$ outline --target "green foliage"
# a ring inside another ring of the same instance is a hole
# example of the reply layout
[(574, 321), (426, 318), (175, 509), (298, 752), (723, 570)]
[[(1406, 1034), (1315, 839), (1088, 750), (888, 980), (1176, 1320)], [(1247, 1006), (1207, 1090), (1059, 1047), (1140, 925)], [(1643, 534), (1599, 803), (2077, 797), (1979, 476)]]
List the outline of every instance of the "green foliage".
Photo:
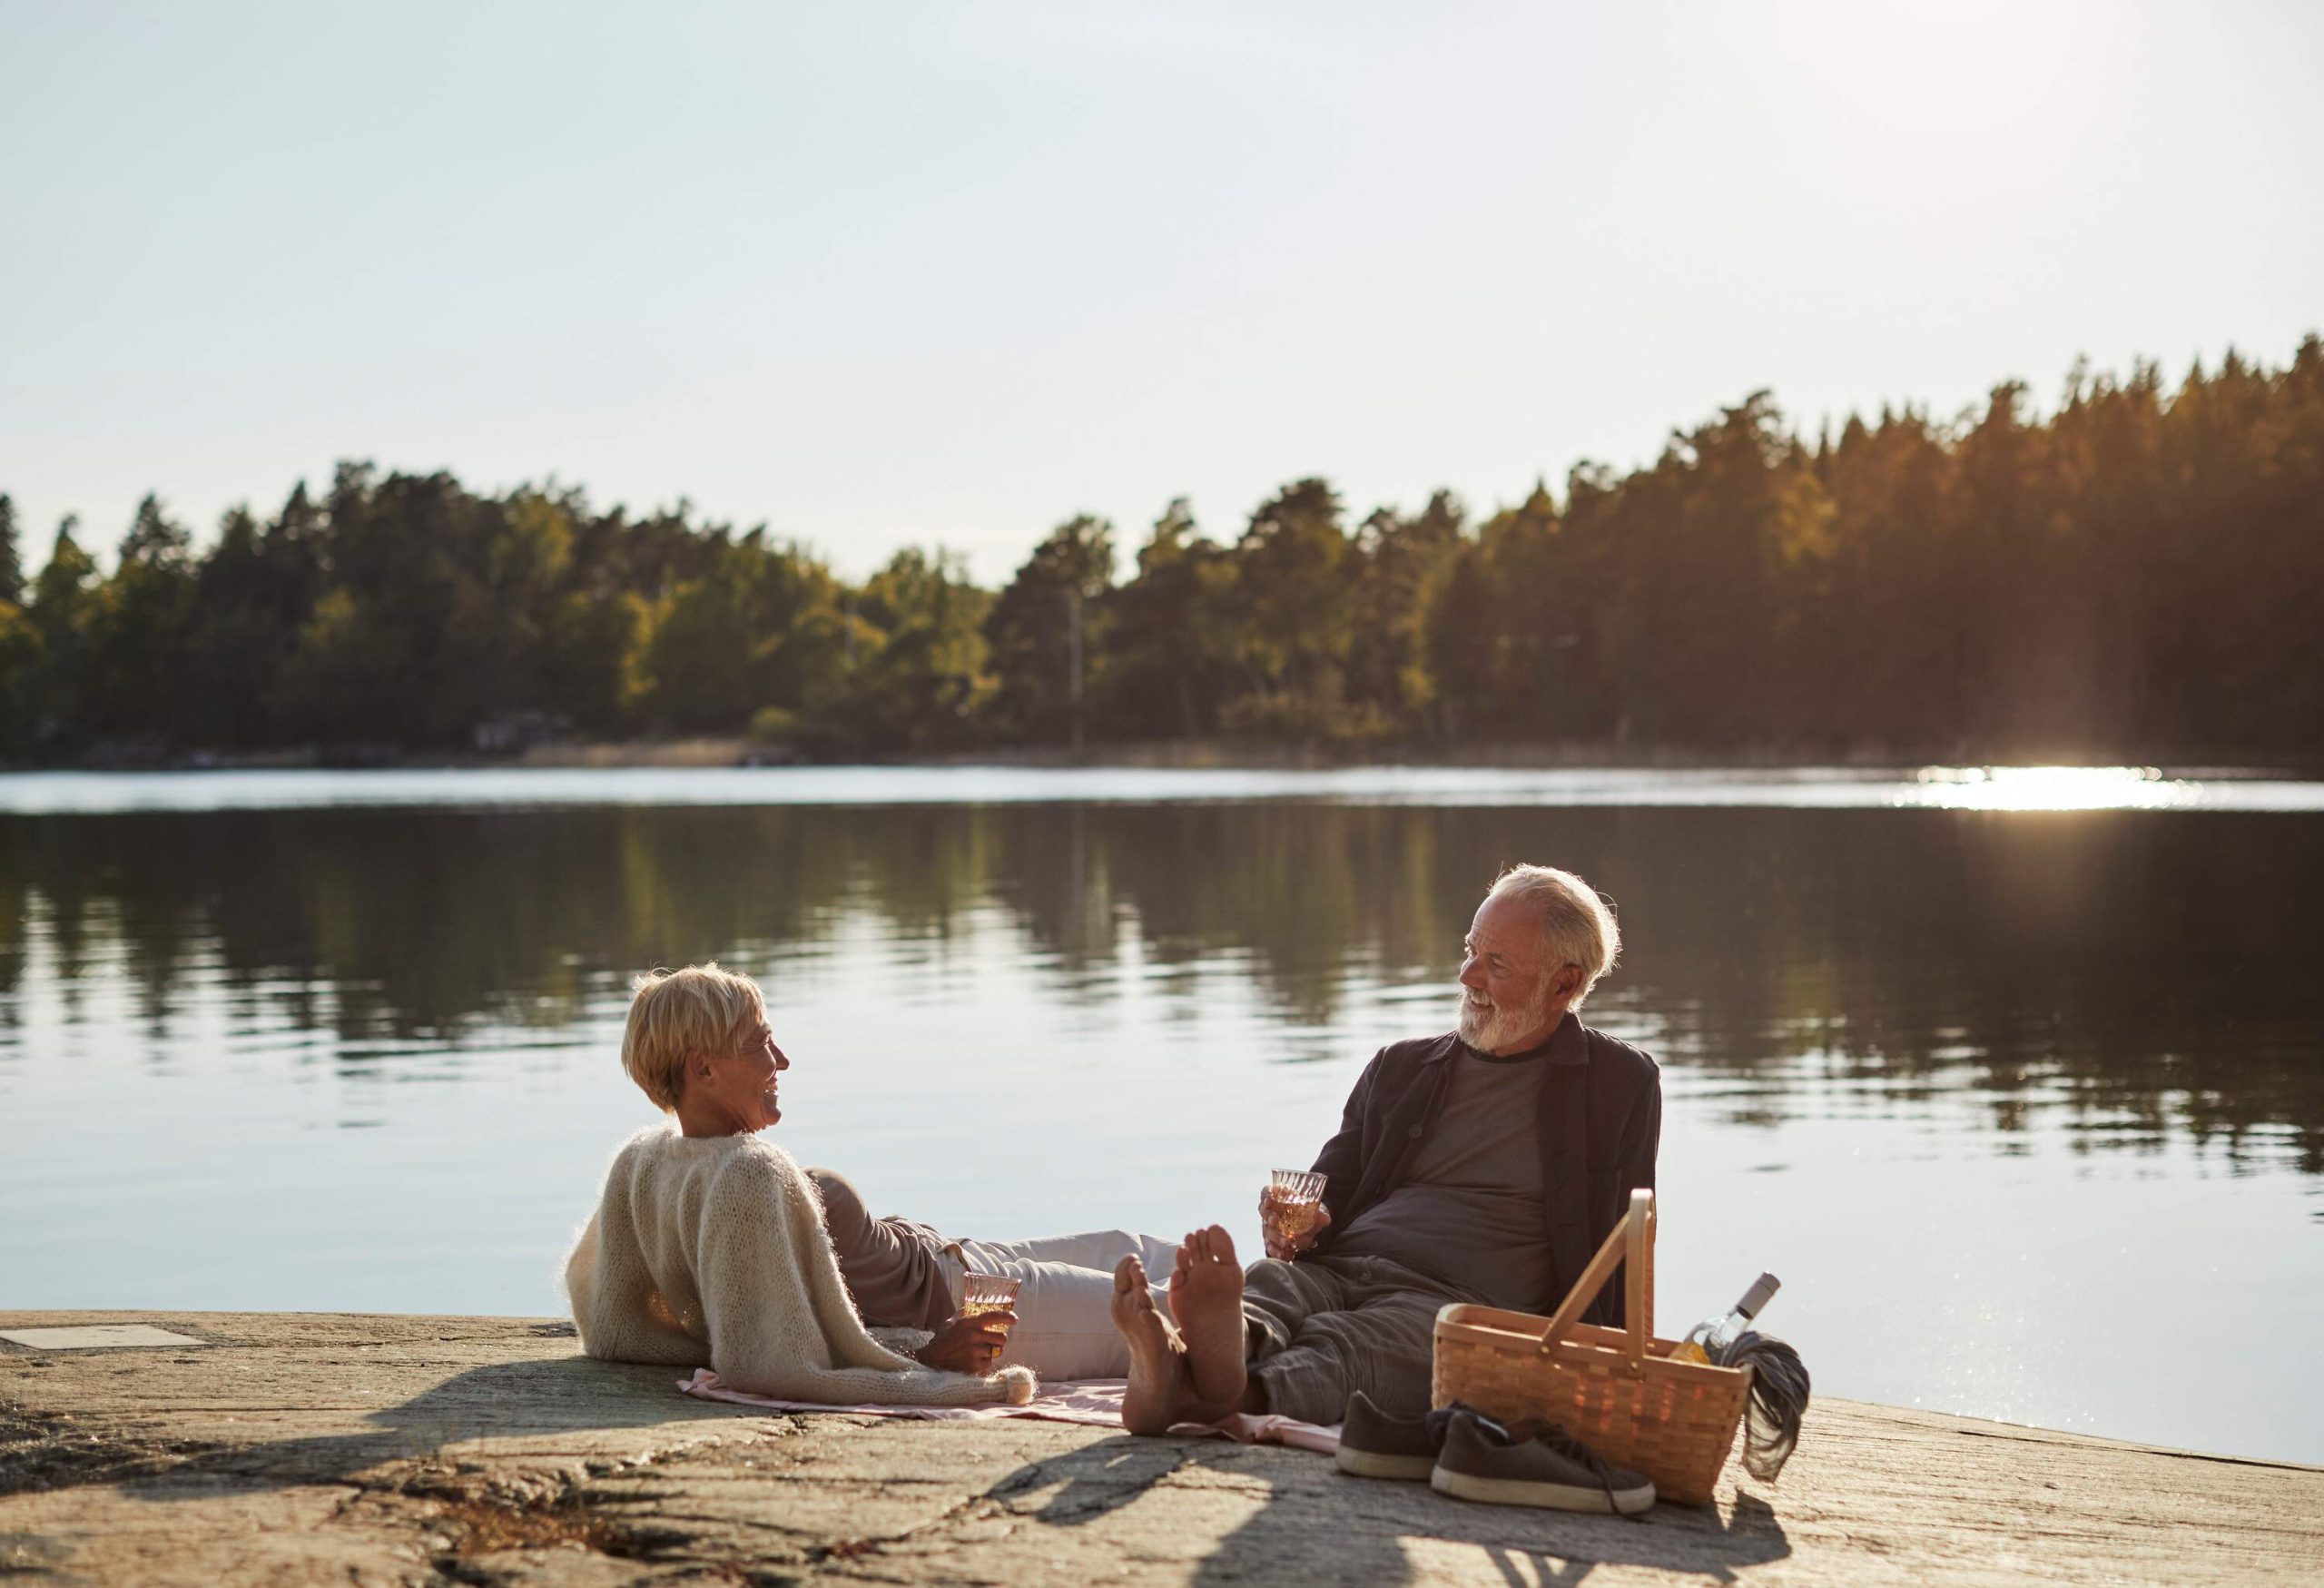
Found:
[(867, 581), (859, 602), (860, 615), (878, 641), (851, 665), (842, 662), (842, 686), (819, 713), (835, 745), (878, 751), (954, 748), (974, 741), (978, 715), (993, 694), (984, 628), (994, 598), (968, 581), (963, 562), (951, 554), (905, 548)]
[(684, 579), (645, 613), (645, 673), (640, 699), (646, 721), (660, 731), (729, 732), (769, 706), (796, 715), (844, 643), (839, 610), (840, 587), (828, 569), (796, 547), (771, 547), (756, 529), (737, 542), (720, 541), (717, 563), (698, 577)]
[(24, 599), (25, 584), (15, 505), (11, 497), (6, 492), (0, 492), (0, 602), (12, 607), (20, 607)]
[(293, 631), (295, 610), (278, 616), (264, 596), (265, 563), (261, 528), (246, 508), (236, 507), (222, 519), (218, 544), (200, 567), (185, 661), (187, 686), (182, 720), (188, 735), (196, 742), (241, 747), (262, 742), (270, 726), (265, 704)]
[(1230, 731), (1312, 738), (1343, 737), (1354, 724), (1346, 698), (1345, 672), (1355, 644), (1360, 557), (1343, 527), (1340, 498), (1324, 479), (1310, 478), (1285, 487), (1256, 509), (1234, 551), (1233, 652), (1243, 674), (1244, 690), (1227, 708), (1222, 722)]
[(0, 602), (0, 755), (22, 755), (31, 748), (35, 736), (34, 688), (44, 654), (40, 636), (30, 616), (16, 602)]
[(1453, 554), (1461, 544), (1466, 516), (1464, 506), (1448, 491), (1438, 491), (1419, 515), (1408, 518), (1384, 507), (1366, 518), (1356, 537), (1359, 572), (1354, 642), (1348, 665), (1351, 697), (1384, 724), (1430, 724), (1439, 696), (1427, 653), (1425, 616), (1449, 575)]
[(1380, 507), (1349, 530), (1341, 498), (1323, 478), (1295, 480), (1259, 505), (1231, 547), (1205, 538), (1183, 499), (1165, 510), (1118, 584), (1113, 526), (1086, 514), (1057, 526), (997, 595), (976, 588), (955, 557), (911, 548), (853, 587), (801, 547), (697, 520), (686, 503), (635, 519), (554, 484), (479, 498), (452, 479), (342, 462), (320, 498), (300, 487), (269, 522), (232, 508), (206, 552), (147, 497), (104, 577), (66, 519), (41, 573), (23, 578), (14, 502), (0, 494), (0, 754), (52, 758), (144, 745), (251, 749), (308, 743), (451, 749), (510, 741), (509, 723), (588, 735), (744, 733), (773, 748), (826, 756), (1218, 734), (1323, 742), (1539, 740), (1701, 751), (1975, 758), (2313, 758), (2324, 705), (2324, 345), (2311, 336), (2280, 370), (2232, 356), (2170, 389), (2151, 363), (2120, 380), (2077, 367), (2046, 419), (2015, 381), (1952, 424), (1912, 409), (1855, 418), (1809, 444), (1761, 392), (1673, 437), (1654, 463), (1625, 474), (1591, 463), (1476, 522), (1444, 491), (1414, 514)]
[(1219, 704), (1232, 687), (1232, 613), (1227, 609), (1235, 581), (1230, 554), (1200, 535), (1186, 498), (1172, 500), (1137, 555), (1137, 577), (1108, 595), (1105, 604), (1109, 642), (1099, 684), (1098, 717), (1109, 734), (1126, 737), (1197, 736), (1216, 728)]
[(1590, 678), (1576, 670), (1574, 653), (1588, 630), (1590, 614), (1574, 602), (1571, 587), (1577, 577), (1559, 508), (1544, 484), (1539, 483), (1523, 503), (1492, 515), (1471, 543), (1452, 542), (1414, 644), (1432, 665), (1430, 680), (1442, 699), (1441, 719), (1462, 735), (1513, 737), (1588, 735), (1602, 727), (1588, 709)]
[(1019, 739), (1080, 738), (1085, 729), (1087, 700), (1103, 688), (1103, 679), (1090, 680), (1090, 657), (1104, 654), (1109, 616), (1103, 599), (1111, 586), (1114, 562), (1112, 525), (1103, 519), (1082, 514), (1061, 525), (1043, 540), (996, 600), (985, 623), (995, 688), (989, 718), (999, 731)]
[(84, 619), (88, 643), (84, 705), (88, 729), (99, 737), (122, 738), (157, 735), (176, 721), (182, 708), (182, 657), (193, 612), (197, 578), (189, 531), (166, 518), (156, 497), (144, 497), (120, 547), (115, 575), (96, 588)]
[(14, 502), (5, 492), (0, 492), (0, 755), (22, 754), (31, 735), (31, 692), (36, 681), (42, 643), (31, 619), (22, 605), (25, 597)]
[(98, 577), (95, 563), (74, 538), (78, 518), (69, 514), (60, 522), (48, 562), (33, 582), (27, 613), (31, 636), (25, 650), (30, 663), (22, 674), (23, 688), (16, 713), (25, 738), (37, 746), (77, 745), (87, 735), (84, 705)]

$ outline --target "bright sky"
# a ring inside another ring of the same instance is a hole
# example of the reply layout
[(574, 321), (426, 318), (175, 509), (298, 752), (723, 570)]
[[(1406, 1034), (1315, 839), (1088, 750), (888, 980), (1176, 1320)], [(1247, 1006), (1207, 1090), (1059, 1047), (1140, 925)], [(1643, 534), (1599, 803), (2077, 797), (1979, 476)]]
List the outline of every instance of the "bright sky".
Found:
[(1085, 508), (1114, 518), (1128, 548), (1176, 494), (1224, 539), (1282, 481), (1327, 475), (1358, 513), (1450, 486), (1484, 510), (1588, 456), (1626, 467), (1652, 459), (1669, 432), (1765, 386), (1803, 423), (1907, 399), (1951, 414), (2013, 374), (2049, 404), (2077, 353), (2112, 370), (2153, 355), (2172, 378), (2231, 345), (2280, 364), (2324, 313), (2324, 5), (2218, 3), (1465, 5), (128, 5), (0, 0), (0, 488), (15, 494), (34, 564), (64, 510), (108, 553), (148, 488), (204, 532), (238, 499), (266, 512), (342, 457), (455, 473), (480, 490), (555, 477), (638, 510), (675, 501), (803, 540), (859, 575), (906, 541), (950, 545), (998, 582), (1052, 525)]

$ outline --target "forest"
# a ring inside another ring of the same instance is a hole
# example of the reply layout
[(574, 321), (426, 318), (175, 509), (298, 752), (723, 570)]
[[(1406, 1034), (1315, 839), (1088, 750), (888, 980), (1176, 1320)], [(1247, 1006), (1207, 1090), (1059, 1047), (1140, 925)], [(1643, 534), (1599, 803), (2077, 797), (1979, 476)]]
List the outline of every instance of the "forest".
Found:
[(0, 493), (0, 755), (17, 764), (112, 764), (207, 755), (465, 755), (532, 738), (743, 737), (781, 755), (827, 759), (1196, 738), (1428, 753), (1467, 745), (1558, 745), (1607, 755), (2314, 761), (2324, 747), (2324, 344), (2310, 334), (2281, 369), (2232, 355), (2170, 386), (2152, 362), (2122, 377), (2075, 368), (2046, 416), (2017, 380), (1950, 419), (1909, 406), (1805, 435), (1763, 391), (1671, 438), (1655, 462), (1626, 473), (1589, 462), (1479, 518), (1451, 492), (1358, 517), (1324, 478), (1286, 483), (1229, 537), (1209, 535), (1177, 499), (1136, 541), (1086, 513), (1056, 525), (1000, 590), (979, 588), (953, 553), (908, 547), (859, 583), (769, 528), (699, 521), (686, 505), (638, 517), (558, 484), (478, 496), (455, 479), (342, 461), (320, 492), (300, 484), (271, 517), (234, 507), (202, 543), (149, 494), (103, 567), (75, 517), (57, 525), (36, 573), (12, 498)]

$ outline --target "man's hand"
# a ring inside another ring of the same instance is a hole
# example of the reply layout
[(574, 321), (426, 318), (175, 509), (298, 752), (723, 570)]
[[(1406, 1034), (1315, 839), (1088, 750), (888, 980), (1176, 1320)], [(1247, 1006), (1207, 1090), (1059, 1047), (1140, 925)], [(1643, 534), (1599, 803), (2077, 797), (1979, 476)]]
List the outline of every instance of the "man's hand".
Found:
[(1259, 1207), (1266, 1256), (1278, 1260), (1291, 1261), (1314, 1244), (1332, 1221), (1328, 1208), (1320, 1202), (1315, 1204), (1315, 1221), (1303, 1233), (1291, 1240), (1279, 1237), (1274, 1214), (1275, 1198), (1271, 1188), (1262, 1192)]
[(915, 1355), (917, 1360), (929, 1366), (982, 1376), (992, 1373), (1006, 1344), (1008, 1329), (1019, 1320), (1013, 1310), (966, 1317), (955, 1313)]

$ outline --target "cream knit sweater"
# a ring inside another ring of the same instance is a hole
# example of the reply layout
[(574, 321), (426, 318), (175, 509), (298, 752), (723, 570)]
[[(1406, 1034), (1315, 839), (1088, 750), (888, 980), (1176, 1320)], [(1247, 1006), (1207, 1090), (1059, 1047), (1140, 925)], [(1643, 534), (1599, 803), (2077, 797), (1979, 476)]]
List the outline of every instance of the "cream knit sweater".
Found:
[(843, 1284), (812, 1183), (783, 1149), (755, 1135), (688, 1139), (668, 1121), (639, 1132), (620, 1149), (608, 1172), (601, 1201), (567, 1260), (565, 1283), (586, 1353), (603, 1359), (712, 1367), (729, 1388), (776, 1397), (832, 1404), (956, 1405), (1028, 1401), (1035, 1386), (1031, 1372), (1015, 1366), (986, 1379), (930, 1368), (887, 1348), (867, 1332)]

